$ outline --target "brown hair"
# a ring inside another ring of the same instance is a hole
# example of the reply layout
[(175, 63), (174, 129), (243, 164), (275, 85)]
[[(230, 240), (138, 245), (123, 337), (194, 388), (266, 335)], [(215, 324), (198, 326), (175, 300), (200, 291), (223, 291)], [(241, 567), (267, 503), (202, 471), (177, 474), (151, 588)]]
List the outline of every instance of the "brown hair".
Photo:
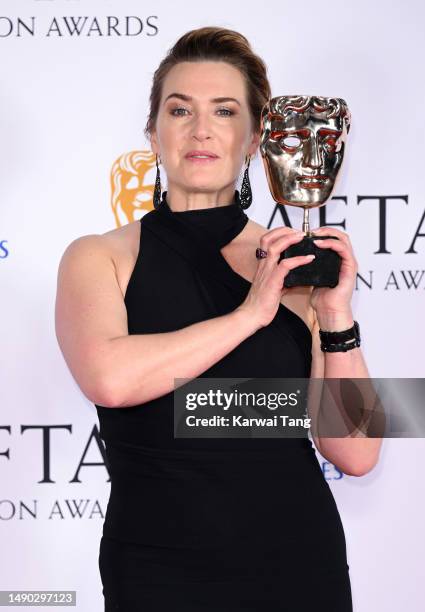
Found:
[(224, 61), (239, 69), (245, 79), (247, 90), (247, 100), (251, 115), (253, 130), (260, 131), (261, 111), (263, 106), (271, 98), (271, 90), (267, 75), (267, 69), (263, 60), (253, 52), (250, 44), (246, 37), (240, 33), (233, 30), (210, 26), (189, 31), (178, 39), (162, 61), (154, 74), (150, 98), (150, 110), (144, 133), (148, 139), (155, 125), (159, 109), (164, 79), (168, 73), (176, 64), (186, 61), (194, 62), (201, 61)]

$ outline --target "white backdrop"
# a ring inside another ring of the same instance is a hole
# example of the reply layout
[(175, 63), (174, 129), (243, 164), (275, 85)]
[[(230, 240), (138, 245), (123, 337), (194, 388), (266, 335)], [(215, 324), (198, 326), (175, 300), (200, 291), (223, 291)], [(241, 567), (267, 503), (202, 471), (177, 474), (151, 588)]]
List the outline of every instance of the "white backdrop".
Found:
[[(98, 423), (94, 406), (84, 397), (67, 368), (56, 341), (54, 323), (57, 265), (66, 246), (77, 236), (105, 232), (118, 226), (113, 213), (111, 178), (114, 162), (126, 154), (150, 149), (142, 134), (146, 119), (152, 74), (168, 48), (187, 30), (205, 25), (228, 27), (244, 33), (268, 66), (273, 95), (305, 93), (343, 97), (353, 113), (346, 157), (334, 201), (326, 207), (327, 223), (349, 232), (359, 264), (359, 273), (372, 287), (359, 280), (352, 304), (362, 332), (362, 348), (372, 377), (424, 377), (425, 209), (422, 158), (425, 133), (423, 117), (424, 8), (421, 0), (342, 3), (326, 0), (266, 4), (216, 1), (210, 6), (189, 0), (183, 3), (127, 0), (1, 0), (0, 5), (0, 204), (1, 345), (0, 496), (0, 590), (77, 590), (77, 610), (91, 612), (104, 610), (98, 563), (98, 549), (110, 485), (95, 434)], [(323, 459), (322, 467), (336, 498), (345, 529), (355, 612), (418, 612), (424, 609), (424, 439), (384, 440), (379, 465), (362, 479), (343, 475)], [(255, 202), (248, 211), (250, 217), (267, 226), (274, 210), (261, 159), (257, 155), (249, 167)], [(377, 197), (390, 198), (386, 205), (384, 250)], [(128, 209), (120, 224), (139, 218), (145, 210)], [(107, 35), (107, 16), (113, 17), (116, 28)], [(318, 225), (317, 210), (312, 215), (312, 228)], [(288, 210), (294, 225), (300, 218)], [(144, 182), (153, 183), (152, 172)]]

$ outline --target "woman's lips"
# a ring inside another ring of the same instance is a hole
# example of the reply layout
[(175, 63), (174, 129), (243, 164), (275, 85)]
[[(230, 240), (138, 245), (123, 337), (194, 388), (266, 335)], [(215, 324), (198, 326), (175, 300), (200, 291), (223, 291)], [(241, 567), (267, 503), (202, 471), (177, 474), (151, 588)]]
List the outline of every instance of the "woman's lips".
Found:
[(204, 158), (206, 157), (201, 158), (195, 157), (185, 157), (185, 161), (186, 160), (193, 163), (210, 163), (215, 161), (220, 158), (217, 157), (210, 157)]

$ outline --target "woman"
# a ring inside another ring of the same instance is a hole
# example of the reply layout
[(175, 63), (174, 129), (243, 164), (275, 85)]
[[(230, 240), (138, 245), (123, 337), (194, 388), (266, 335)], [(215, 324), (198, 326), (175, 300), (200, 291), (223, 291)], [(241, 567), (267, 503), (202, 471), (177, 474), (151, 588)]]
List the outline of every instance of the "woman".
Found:
[[(173, 403), (174, 379), (204, 377), (369, 377), (360, 348), (330, 353), (321, 351), (318, 328), (334, 332), (352, 328), (351, 298), (357, 267), (347, 234), (331, 230), (340, 240), (324, 240), (320, 246), (336, 250), (343, 259), (337, 288), (281, 290), (287, 272), (311, 261), (303, 256), (277, 261), (282, 250), (302, 239), (302, 233), (285, 227), (268, 230), (249, 219), (243, 210), (250, 204), (249, 163), (259, 144), (260, 110), (271, 94), (264, 64), (240, 33), (210, 26), (186, 33), (172, 48), (154, 75), (146, 134), (167, 176), (168, 190), (162, 193), (159, 165), (154, 199), (155, 207), (140, 220), (100, 236), (83, 236), (69, 245), (60, 263), (57, 302), (57, 336), (68, 364), (82, 391), (96, 404), (112, 485), (100, 548), (99, 562), (106, 610), (195, 611), (275, 610), (349, 612), (352, 605), (344, 532), (336, 505), (309, 438), (174, 438)], [(347, 474), (362, 475), (376, 464), (379, 448), (378, 440), (353, 438), (314, 439), (321, 453)], [(244, 159), (248, 159), (241, 194), (235, 187)], [(255, 258), (259, 246), (267, 257)]]

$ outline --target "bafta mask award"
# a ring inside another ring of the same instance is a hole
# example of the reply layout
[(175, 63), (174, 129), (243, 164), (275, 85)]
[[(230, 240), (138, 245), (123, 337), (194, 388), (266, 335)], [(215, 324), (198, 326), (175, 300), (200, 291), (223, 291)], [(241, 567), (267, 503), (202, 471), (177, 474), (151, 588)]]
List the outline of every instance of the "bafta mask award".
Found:
[(313, 239), (337, 238), (333, 236), (316, 236), (310, 231), (309, 220), (309, 209), (326, 205), (334, 190), (344, 156), (346, 138), (350, 128), (351, 116), (345, 101), (341, 98), (298, 95), (272, 97), (262, 108), (260, 149), (271, 194), (276, 203), (304, 208), (302, 230), (305, 234), (303, 240), (282, 252), (279, 261), (283, 258), (311, 254), (316, 256), (312, 262), (289, 271), (285, 278), (284, 286), (289, 287), (305, 285), (335, 287), (338, 283), (341, 258), (336, 252), (330, 249), (320, 249), (314, 245)]

